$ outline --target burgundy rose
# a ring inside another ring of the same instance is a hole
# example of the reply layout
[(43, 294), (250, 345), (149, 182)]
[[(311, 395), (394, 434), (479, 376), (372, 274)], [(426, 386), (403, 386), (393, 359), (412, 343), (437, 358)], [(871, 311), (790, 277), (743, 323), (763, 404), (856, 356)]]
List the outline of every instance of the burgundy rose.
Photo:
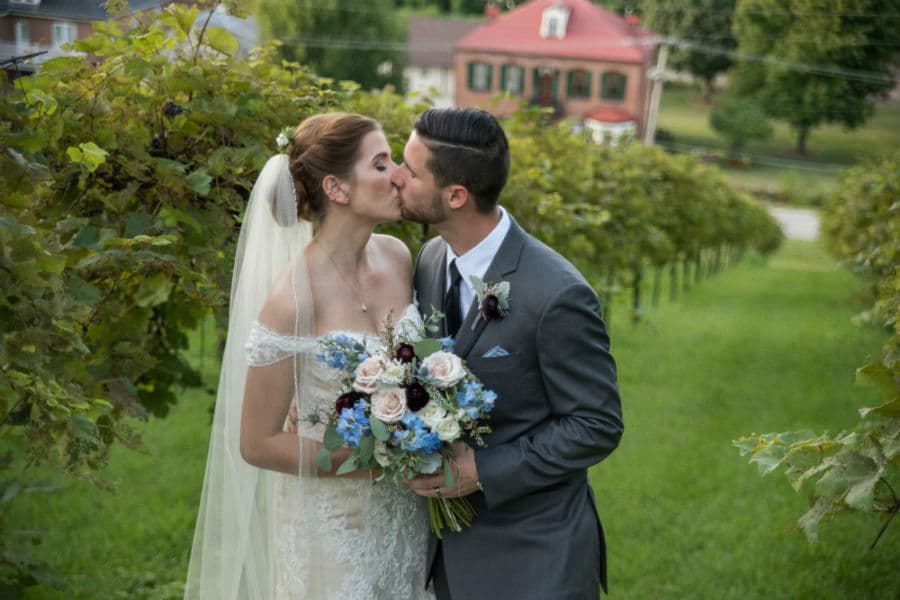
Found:
[(348, 408), (353, 408), (357, 402), (365, 397), (361, 392), (351, 391), (345, 393), (338, 397), (335, 403), (335, 408), (338, 415), (340, 415), (343, 409)]
[(492, 320), (498, 320), (502, 319), (504, 315), (501, 313), (499, 299), (494, 295), (492, 294), (485, 297), (482, 303), (482, 311), (485, 317), (486, 318)]
[(403, 363), (411, 363), (415, 357), (415, 354), (413, 346), (407, 343), (401, 343), (397, 348), (395, 355), (395, 358)]
[(415, 381), (406, 387), (406, 396), (407, 406), (409, 410), (414, 412), (423, 408), (428, 402), (430, 398), (426, 389), (419, 382)]

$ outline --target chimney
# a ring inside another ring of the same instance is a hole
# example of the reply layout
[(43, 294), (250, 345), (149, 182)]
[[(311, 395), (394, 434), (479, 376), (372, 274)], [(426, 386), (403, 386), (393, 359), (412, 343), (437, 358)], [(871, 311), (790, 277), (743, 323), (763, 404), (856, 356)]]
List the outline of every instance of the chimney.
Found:
[(500, 11), (499, 6), (494, 2), (487, 2), (485, 8), (485, 20), (489, 23), (496, 19), (499, 15)]
[(639, 16), (629, 11), (624, 17), (624, 21), (631, 31), (637, 31), (640, 27), (640, 20)]

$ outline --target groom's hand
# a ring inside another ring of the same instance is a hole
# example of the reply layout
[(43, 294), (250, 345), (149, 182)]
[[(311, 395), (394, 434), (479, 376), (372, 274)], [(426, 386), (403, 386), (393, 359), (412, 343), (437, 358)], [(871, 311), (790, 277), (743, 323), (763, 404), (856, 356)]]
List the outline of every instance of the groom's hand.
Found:
[(455, 454), (455, 460), (453, 464), (454, 478), (453, 485), (448, 488), (442, 471), (429, 475), (420, 475), (410, 480), (404, 480), (416, 494), (426, 497), (459, 497), (466, 496), (478, 490), (478, 483), (479, 479), (473, 449), (461, 441), (452, 442), (451, 447)]

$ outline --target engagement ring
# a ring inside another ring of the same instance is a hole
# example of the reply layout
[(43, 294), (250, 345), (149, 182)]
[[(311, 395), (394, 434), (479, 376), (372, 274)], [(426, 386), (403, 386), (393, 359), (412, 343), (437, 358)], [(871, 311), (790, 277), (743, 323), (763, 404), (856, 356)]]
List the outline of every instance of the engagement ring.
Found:
[(436, 497), (440, 498), (441, 496), (441, 494), (440, 487), (436, 486), (435, 488), (434, 486), (434, 493)]

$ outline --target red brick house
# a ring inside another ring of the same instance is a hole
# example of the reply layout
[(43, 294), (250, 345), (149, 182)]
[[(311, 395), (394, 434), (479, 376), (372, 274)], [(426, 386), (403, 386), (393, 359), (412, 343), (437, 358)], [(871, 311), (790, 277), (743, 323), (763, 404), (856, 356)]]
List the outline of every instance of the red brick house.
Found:
[[(458, 41), (454, 48), (457, 105), (482, 107), (502, 116), (514, 111), (521, 101), (554, 108), (558, 116), (575, 118), (594, 131), (596, 137), (641, 136), (649, 109), (650, 81), (647, 75), (655, 56), (656, 45), (652, 34), (640, 28), (637, 17), (621, 17), (587, 0), (531, 0), (506, 13), (499, 13), (489, 6), (484, 24)], [(491, 102), (500, 94), (506, 95), (497, 105)]]
[[(44, 60), (66, 54), (61, 45), (89, 36), (93, 30), (92, 22), (108, 20), (109, 16), (102, 6), (103, 0), (0, 0), (0, 61), (10, 77), (33, 72)], [(174, 0), (130, 0), (129, 4), (133, 13), (161, 8)], [(8, 63), (9, 59), (39, 52), (46, 52), (28, 61), (20, 62), (15, 65)]]

